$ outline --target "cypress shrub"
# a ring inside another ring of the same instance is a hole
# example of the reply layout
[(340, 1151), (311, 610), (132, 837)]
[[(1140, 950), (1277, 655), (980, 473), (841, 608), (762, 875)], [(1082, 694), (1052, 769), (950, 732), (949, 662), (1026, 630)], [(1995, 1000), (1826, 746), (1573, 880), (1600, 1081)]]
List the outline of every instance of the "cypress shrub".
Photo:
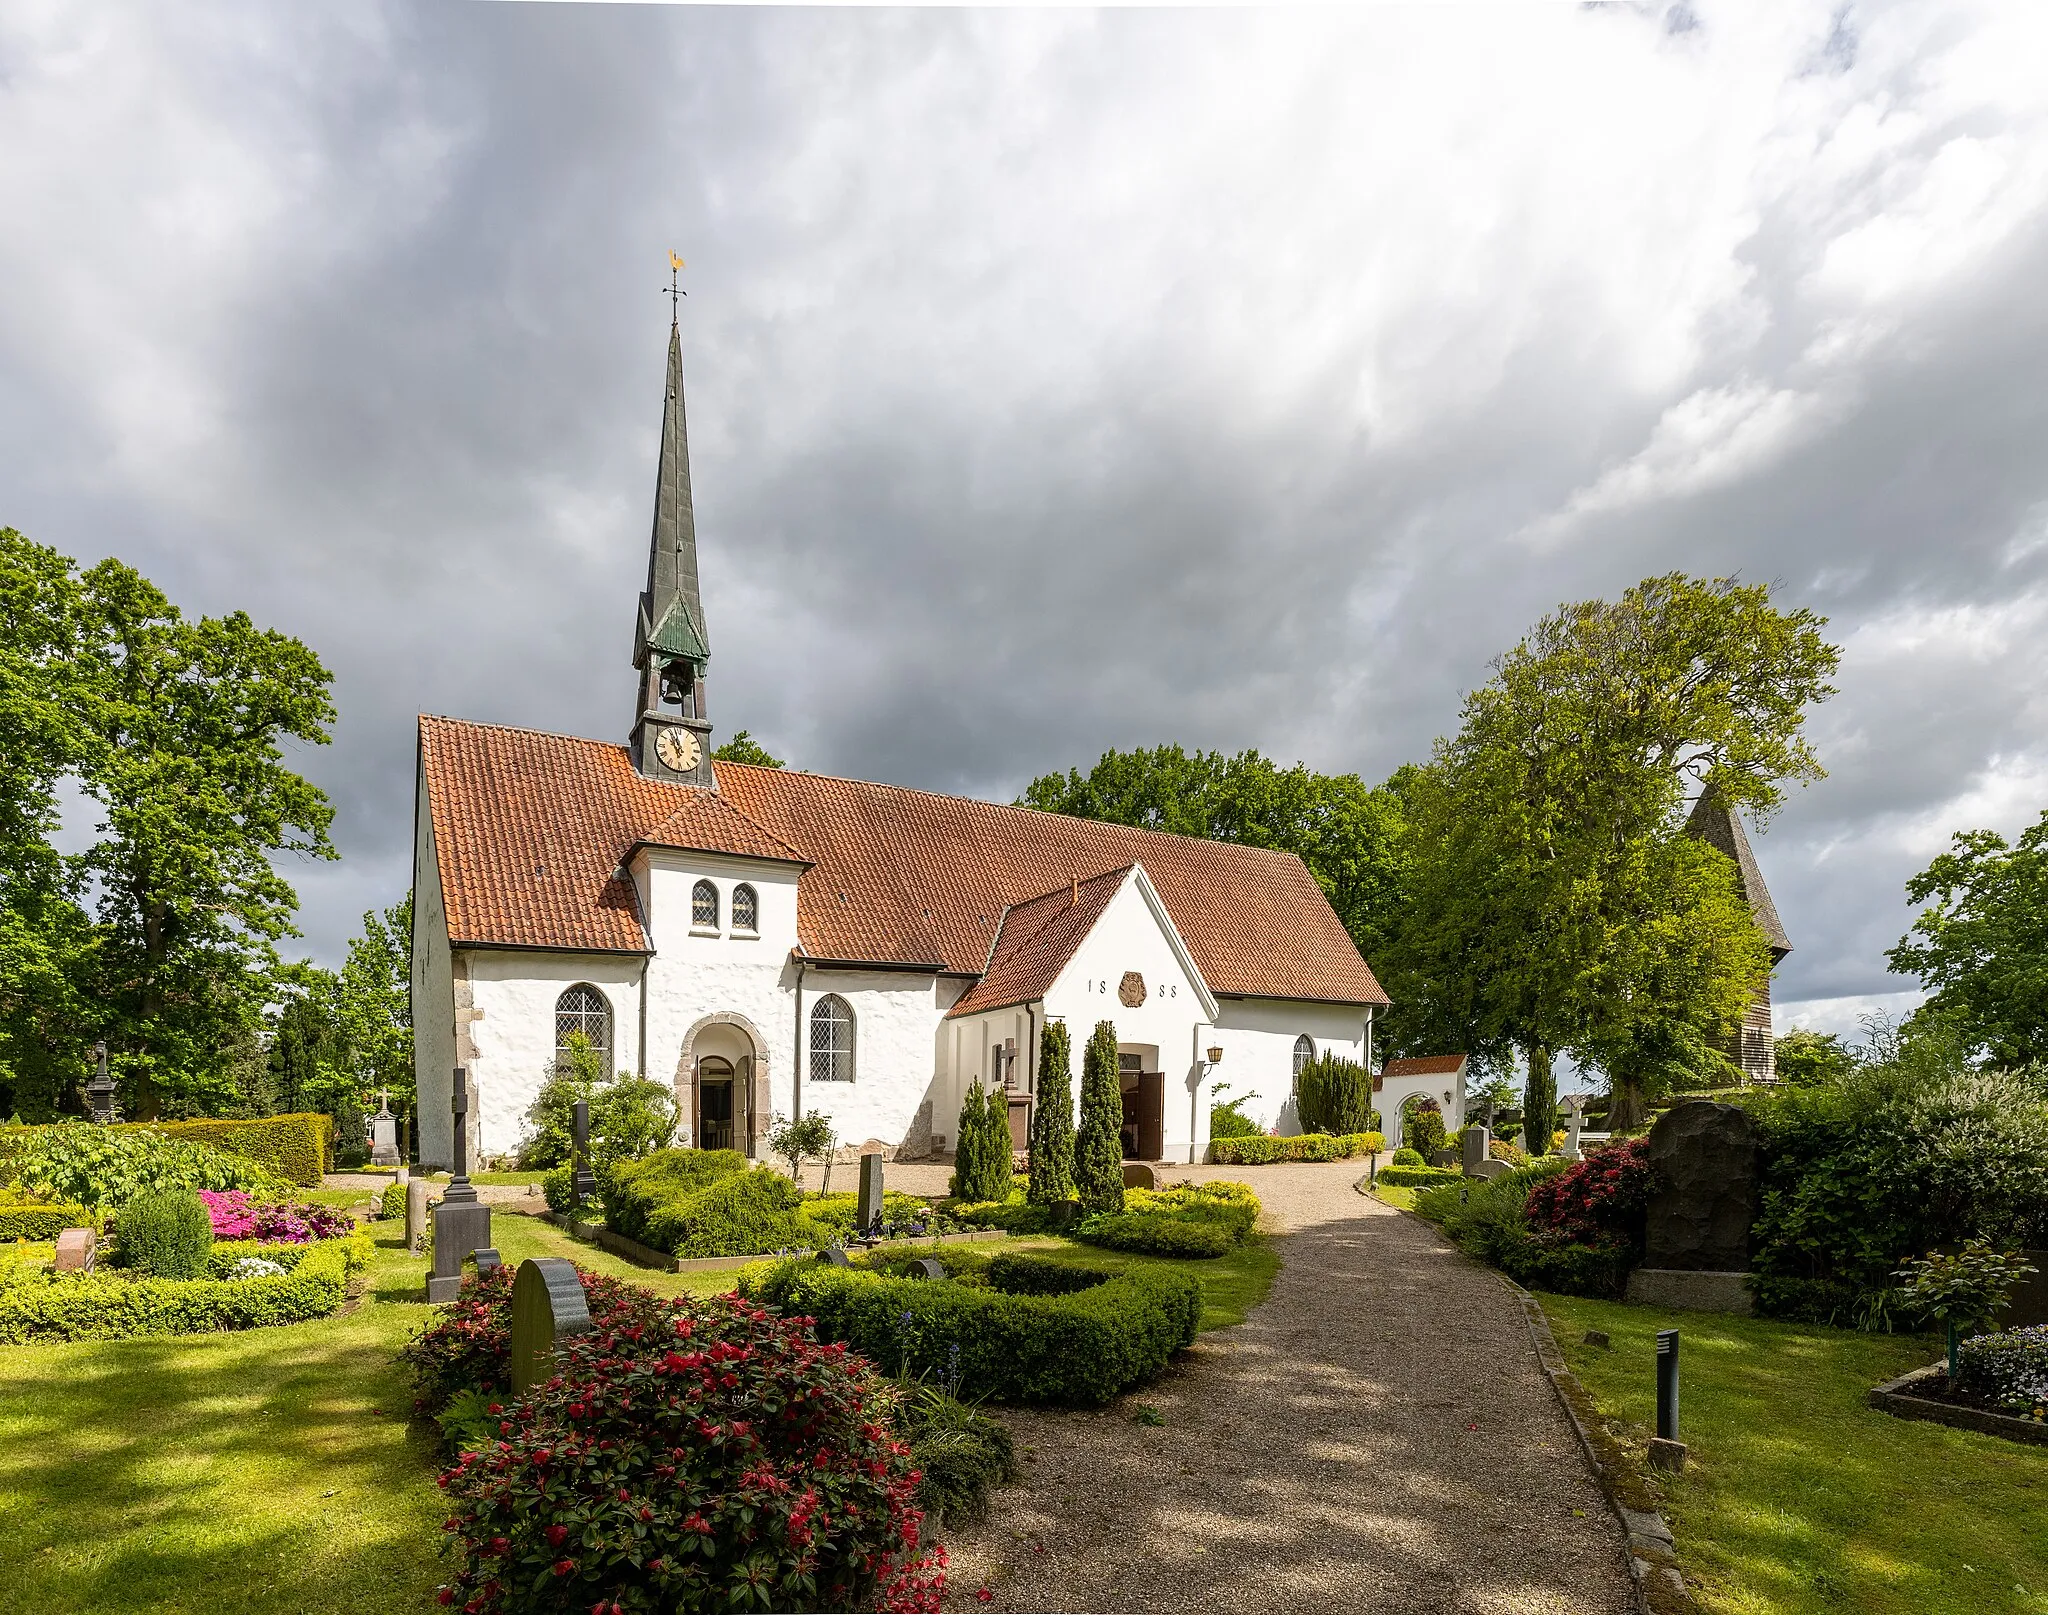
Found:
[(1533, 1158), (1550, 1154), (1556, 1124), (1557, 1094), (1554, 1074), (1546, 1054), (1540, 1061), (1531, 1059), (1524, 1092), (1523, 1111), (1523, 1132), (1525, 1147)]
[(213, 1238), (211, 1218), (204, 1203), (190, 1190), (137, 1196), (119, 1211), (116, 1227), (122, 1264), (159, 1278), (188, 1279), (206, 1276)]
[(1074, 1148), (1074, 1177), (1079, 1200), (1088, 1212), (1120, 1213), (1124, 1208), (1121, 1141), (1122, 1109), (1115, 1026), (1110, 1020), (1098, 1021), (1084, 1052), (1080, 1113)]
[(1426, 1165), (1435, 1154), (1445, 1147), (1447, 1136), (1441, 1111), (1432, 1102), (1422, 1101), (1409, 1110), (1404, 1118), (1403, 1145), (1418, 1152)]
[(1011, 1190), (1010, 1149), (1005, 1101), (977, 1081), (969, 1087), (961, 1108), (953, 1185), (954, 1196), (965, 1203), (978, 1203), (1006, 1200)]
[(1297, 1112), (1304, 1132), (1341, 1136), (1369, 1131), (1372, 1108), (1372, 1076), (1360, 1063), (1338, 1056), (1325, 1055), (1307, 1063), (1296, 1077)]
[(1037, 1080), (1037, 1107), (1033, 1118), (1030, 1141), (1028, 1201), (1034, 1204), (1053, 1204), (1074, 1198), (1074, 1125), (1070, 1038), (1064, 1022), (1048, 1022), (1041, 1031)]

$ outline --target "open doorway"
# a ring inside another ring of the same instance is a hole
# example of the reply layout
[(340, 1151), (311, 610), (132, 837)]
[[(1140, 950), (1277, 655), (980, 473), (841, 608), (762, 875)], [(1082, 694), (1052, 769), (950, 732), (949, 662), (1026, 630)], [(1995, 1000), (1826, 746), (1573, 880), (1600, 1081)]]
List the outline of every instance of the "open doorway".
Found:
[(1119, 1050), (1118, 1062), (1122, 1105), (1122, 1155), (1127, 1160), (1158, 1161), (1163, 1155), (1164, 1074), (1147, 1066), (1156, 1066), (1156, 1050), (1148, 1060), (1148, 1050)]
[(695, 1136), (701, 1149), (729, 1149), (733, 1147), (735, 1072), (734, 1062), (722, 1056), (705, 1056), (698, 1061), (696, 1090), (697, 1106)]

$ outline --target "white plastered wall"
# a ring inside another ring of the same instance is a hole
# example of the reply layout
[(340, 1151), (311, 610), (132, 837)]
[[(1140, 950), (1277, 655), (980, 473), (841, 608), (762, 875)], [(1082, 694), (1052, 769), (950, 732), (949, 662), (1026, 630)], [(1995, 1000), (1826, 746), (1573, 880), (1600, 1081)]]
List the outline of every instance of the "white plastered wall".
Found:
[(468, 1039), (474, 1049), (467, 1060), (477, 1153), (493, 1155), (512, 1152), (529, 1129), (526, 1115), (555, 1060), (555, 1006), (563, 990), (581, 982), (603, 993), (612, 1010), (614, 1068), (631, 1074), (638, 1068), (639, 984), (643, 960), (633, 955), (464, 948), (472, 1006)]
[[(810, 968), (805, 971), (803, 985), (805, 1055), (802, 1088), (803, 1109), (829, 1114), (841, 1145), (857, 1145), (871, 1138), (896, 1147), (909, 1136), (921, 1106), (933, 1090), (935, 1033), (946, 1011), (962, 991), (959, 981), (918, 973)], [(808, 1022), (818, 1000), (828, 993), (839, 995), (852, 1010), (855, 1024), (854, 1079), (850, 1082), (814, 1081), (808, 1062)], [(787, 1054), (772, 1084), (776, 1109), (788, 1114), (793, 1102)], [(794, 1011), (785, 1005), (785, 1051), (795, 1038)], [(950, 1134), (950, 1119), (935, 1107), (933, 1130)]]
[(1222, 999), (1212, 1042), (1224, 1050), (1223, 1060), (1210, 1071), (1210, 1084), (1229, 1084), (1225, 1099), (1247, 1099), (1241, 1110), (1265, 1128), (1287, 1136), (1302, 1131), (1292, 1095), (1296, 1039), (1307, 1034), (1317, 1056), (1335, 1055), (1367, 1065), (1369, 1056), (1365, 1006), (1264, 998)]
[(422, 766), (416, 787), (415, 864), (410, 996), (414, 1047), (420, 1159), (427, 1164), (446, 1164), (452, 1157), (451, 1071), (456, 1063), (452, 963), (430, 806)]
[(1466, 1096), (1466, 1070), (1461, 1068), (1458, 1072), (1385, 1078), (1374, 1097), (1375, 1107), (1381, 1111), (1384, 1135), (1389, 1151), (1402, 1147), (1401, 1106), (1410, 1097), (1422, 1096), (1436, 1100), (1442, 1112), (1447, 1133), (1457, 1131), (1465, 1125)]

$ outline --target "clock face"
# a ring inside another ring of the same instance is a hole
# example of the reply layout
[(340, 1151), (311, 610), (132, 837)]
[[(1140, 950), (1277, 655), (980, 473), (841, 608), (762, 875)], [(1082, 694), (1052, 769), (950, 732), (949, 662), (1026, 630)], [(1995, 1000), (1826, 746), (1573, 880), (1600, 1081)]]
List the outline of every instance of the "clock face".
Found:
[(662, 728), (656, 736), (656, 752), (661, 761), (676, 772), (685, 773), (695, 770), (701, 755), (701, 749), (696, 735), (689, 730)]

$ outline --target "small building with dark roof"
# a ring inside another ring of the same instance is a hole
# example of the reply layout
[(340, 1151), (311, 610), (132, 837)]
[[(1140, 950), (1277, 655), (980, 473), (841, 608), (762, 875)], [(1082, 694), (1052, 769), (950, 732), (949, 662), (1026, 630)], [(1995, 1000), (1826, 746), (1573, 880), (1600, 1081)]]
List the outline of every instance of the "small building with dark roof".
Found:
[[(1733, 861), (1743, 897), (1769, 946), (1772, 970), (1794, 949), (1767, 887), (1739, 814), (1719, 792), (1710, 788), (1702, 793), (1687, 821), (1686, 831)], [(1722, 1054), (1738, 1065), (1747, 1081), (1768, 1083), (1776, 1081), (1774, 1038), (1770, 973), (1766, 973), (1756, 986), (1741, 1023), (1716, 1045)]]

